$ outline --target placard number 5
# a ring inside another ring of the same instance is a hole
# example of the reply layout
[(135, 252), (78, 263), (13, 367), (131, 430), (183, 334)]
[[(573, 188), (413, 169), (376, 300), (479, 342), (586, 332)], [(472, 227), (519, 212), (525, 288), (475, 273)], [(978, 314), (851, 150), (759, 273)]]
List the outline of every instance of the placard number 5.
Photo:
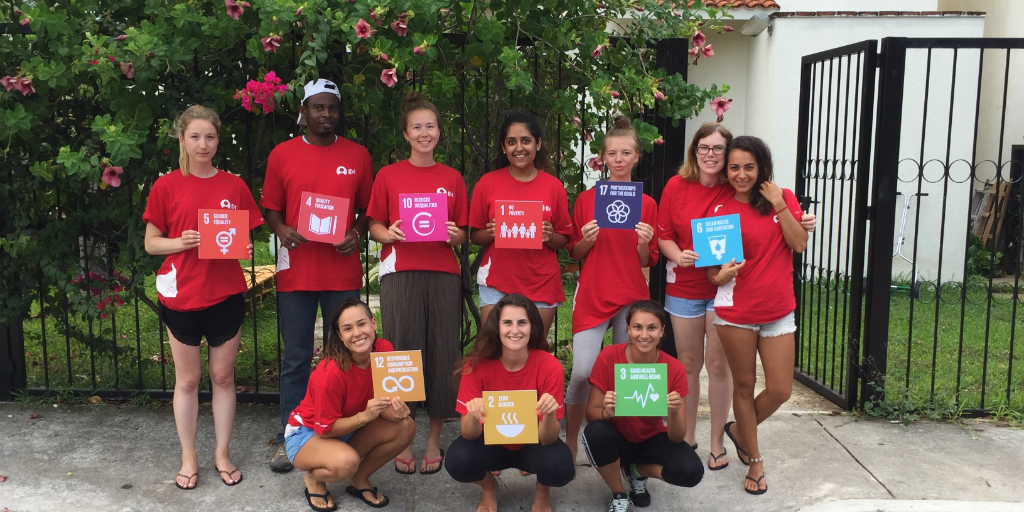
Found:
[(209, 224), (210, 219), (209, 218), (209, 213), (204, 213), (204, 224)]
[(377, 369), (378, 368), (384, 368), (384, 358), (382, 357), (376, 357), (375, 359)]

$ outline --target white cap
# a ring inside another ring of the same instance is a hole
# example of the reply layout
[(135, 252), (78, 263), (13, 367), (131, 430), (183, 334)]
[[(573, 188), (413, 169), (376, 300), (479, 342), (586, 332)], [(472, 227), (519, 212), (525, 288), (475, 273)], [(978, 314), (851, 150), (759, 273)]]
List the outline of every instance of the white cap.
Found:
[[(341, 100), (340, 92), (335, 83), (325, 79), (317, 79), (307, 83), (304, 87), (304, 96), (302, 100), (303, 104), (311, 97), (317, 94), (324, 93), (332, 93)], [(300, 112), (297, 122), (298, 125), (305, 126), (306, 124)]]

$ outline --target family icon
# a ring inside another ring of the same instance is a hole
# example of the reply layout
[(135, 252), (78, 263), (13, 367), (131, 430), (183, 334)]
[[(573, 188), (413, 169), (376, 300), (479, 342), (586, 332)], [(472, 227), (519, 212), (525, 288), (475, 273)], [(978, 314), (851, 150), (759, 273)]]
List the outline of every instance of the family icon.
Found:
[(532, 239), (536, 238), (536, 234), (537, 228), (535, 223), (531, 223), (528, 228), (523, 222), (517, 225), (514, 222), (510, 228), (507, 223), (503, 222), (500, 228), (500, 238), (514, 238)]

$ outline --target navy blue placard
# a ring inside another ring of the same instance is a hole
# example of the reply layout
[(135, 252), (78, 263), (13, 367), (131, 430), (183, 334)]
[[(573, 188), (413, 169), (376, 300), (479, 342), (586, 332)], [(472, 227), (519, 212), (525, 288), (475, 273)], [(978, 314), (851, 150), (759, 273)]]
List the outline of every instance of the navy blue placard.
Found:
[(695, 263), (695, 267), (705, 267), (725, 264), (734, 259), (739, 263), (743, 261), (743, 252), (739, 214), (721, 216), (691, 220), (693, 243), (693, 251), (697, 253), (698, 259)]
[(634, 229), (641, 220), (642, 201), (643, 191), (642, 183), (636, 182), (622, 182), (598, 181), (595, 186), (595, 204), (594, 217), (597, 221), (599, 229)]

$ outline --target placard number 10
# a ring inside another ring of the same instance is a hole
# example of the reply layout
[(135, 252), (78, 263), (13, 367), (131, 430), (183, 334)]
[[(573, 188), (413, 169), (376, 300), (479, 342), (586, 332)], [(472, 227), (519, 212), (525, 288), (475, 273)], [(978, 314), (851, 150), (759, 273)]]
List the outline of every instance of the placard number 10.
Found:
[(403, 205), (403, 207), (408, 208), (412, 208), (413, 206), (413, 202), (412, 198), (404, 198), (402, 199)]

